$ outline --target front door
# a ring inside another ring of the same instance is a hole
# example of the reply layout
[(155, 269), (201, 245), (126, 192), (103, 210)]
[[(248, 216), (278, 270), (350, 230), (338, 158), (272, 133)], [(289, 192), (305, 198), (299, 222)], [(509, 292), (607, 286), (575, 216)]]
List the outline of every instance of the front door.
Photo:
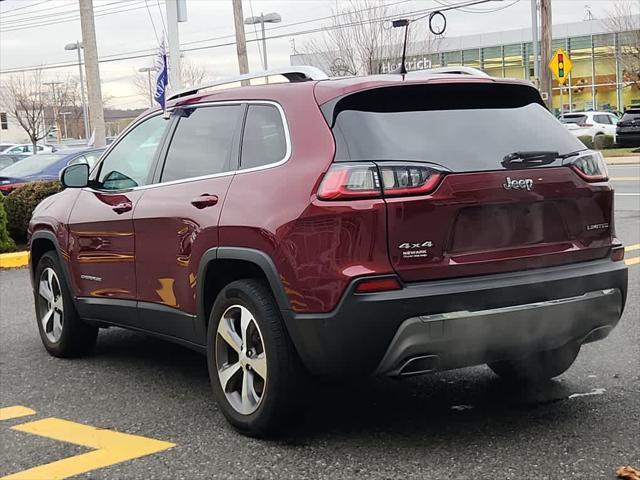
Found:
[[(70, 234), (69, 247), (71, 275), (79, 297), (84, 297), (80, 303), (102, 306), (126, 305), (129, 300), (134, 308), (136, 297), (135, 262), (135, 233), (133, 227), (133, 213), (145, 191), (143, 187), (150, 182), (155, 159), (169, 122), (158, 115), (144, 120), (132, 128), (107, 154), (91, 177), (90, 186), (82, 189), (71, 212), (69, 222)], [(93, 310), (87, 316), (107, 319), (114, 309), (102, 308), (100, 313)]]
[(178, 110), (175, 114), (177, 123), (163, 164), (159, 164), (156, 175), (158, 183), (146, 190), (134, 213), (137, 285), (140, 327), (144, 329), (196, 342), (201, 341), (195, 331), (196, 297), (197, 276), (200, 259), (205, 251), (218, 245), (218, 222), (226, 194), (237, 166), (239, 137), (244, 110), (242, 105), (221, 105), (194, 107)]

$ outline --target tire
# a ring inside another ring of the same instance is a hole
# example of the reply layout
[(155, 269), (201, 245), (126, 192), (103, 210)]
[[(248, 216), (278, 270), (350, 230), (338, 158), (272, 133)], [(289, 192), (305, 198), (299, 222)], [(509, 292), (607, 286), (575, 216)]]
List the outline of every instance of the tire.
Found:
[(55, 252), (49, 251), (43, 255), (37, 265), (34, 279), (34, 294), (36, 314), (38, 329), (44, 347), (52, 356), (65, 358), (85, 355), (93, 351), (97, 338), (98, 328), (87, 324), (81, 320), (77, 313), (61, 264)]
[(548, 351), (538, 352), (519, 359), (494, 362), (488, 364), (489, 368), (500, 377), (508, 381), (524, 383), (539, 383), (547, 381), (567, 371), (573, 364), (580, 350), (580, 345), (571, 343), (557, 349)]
[(266, 437), (278, 432), (295, 416), (299, 389), (304, 376), (299, 358), (285, 329), (279, 309), (269, 288), (259, 280), (250, 279), (231, 282), (220, 293), (216, 299), (210, 315), (207, 336), (207, 359), (210, 378), (215, 397), (224, 416), (234, 428), (244, 435), (255, 437)]

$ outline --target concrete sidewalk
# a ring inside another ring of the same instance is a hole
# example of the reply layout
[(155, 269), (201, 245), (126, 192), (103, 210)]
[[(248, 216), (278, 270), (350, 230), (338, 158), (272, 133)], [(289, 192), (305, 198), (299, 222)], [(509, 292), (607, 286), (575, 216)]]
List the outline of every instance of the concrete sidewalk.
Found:
[(630, 156), (618, 157), (605, 157), (605, 161), (606, 161), (608, 165), (631, 165), (640, 164), (640, 155), (628, 155)]

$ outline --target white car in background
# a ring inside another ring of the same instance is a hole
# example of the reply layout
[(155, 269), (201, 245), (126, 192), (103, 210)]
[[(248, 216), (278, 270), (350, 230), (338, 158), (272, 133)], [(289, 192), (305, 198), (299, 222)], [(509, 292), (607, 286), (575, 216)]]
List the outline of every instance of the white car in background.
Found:
[[(32, 144), (15, 144), (1, 153), (6, 154), (18, 155), (23, 154), (28, 155), (33, 154), (34, 149)], [(37, 153), (52, 153), (54, 149), (50, 146), (37, 144)]]
[(619, 119), (614, 113), (605, 111), (587, 111), (585, 112), (576, 112), (566, 113), (561, 116), (560, 120), (571, 133), (577, 137), (584, 136), (590, 136), (593, 140), (598, 135), (609, 135), (613, 137), (615, 143), (616, 137), (616, 127)]

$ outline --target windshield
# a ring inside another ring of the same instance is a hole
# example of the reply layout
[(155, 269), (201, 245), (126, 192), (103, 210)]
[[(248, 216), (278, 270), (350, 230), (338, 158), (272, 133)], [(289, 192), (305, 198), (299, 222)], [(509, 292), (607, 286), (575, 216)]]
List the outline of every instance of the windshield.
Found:
[[(364, 161), (403, 160), (434, 163), (456, 172), (504, 169), (501, 160), (513, 152), (532, 151), (551, 151), (564, 154), (585, 149), (584, 145), (565, 128), (545, 107), (518, 91), (500, 92), (503, 87), (493, 85), (489, 88), (442, 88), (450, 85), (425, 85), (423, 92), (414, 92), (406, 99), (397, 92), (392, 92), (392, 98), (375, 98), (376, 102), (353, 102), (337, 114), (333, 130), (336, 141), (336, 161)], [(560, 159), (549, 166), (562, 164)], [(430, 109), (431, 104), (438, 108)]]
[(22, 177), (36, 174), (56, 163), (64, 159), (68, 155), (44, 154), (39, 154), (37, 155), (29, 156), (2, 170), (2, 176), (15, 177)]

